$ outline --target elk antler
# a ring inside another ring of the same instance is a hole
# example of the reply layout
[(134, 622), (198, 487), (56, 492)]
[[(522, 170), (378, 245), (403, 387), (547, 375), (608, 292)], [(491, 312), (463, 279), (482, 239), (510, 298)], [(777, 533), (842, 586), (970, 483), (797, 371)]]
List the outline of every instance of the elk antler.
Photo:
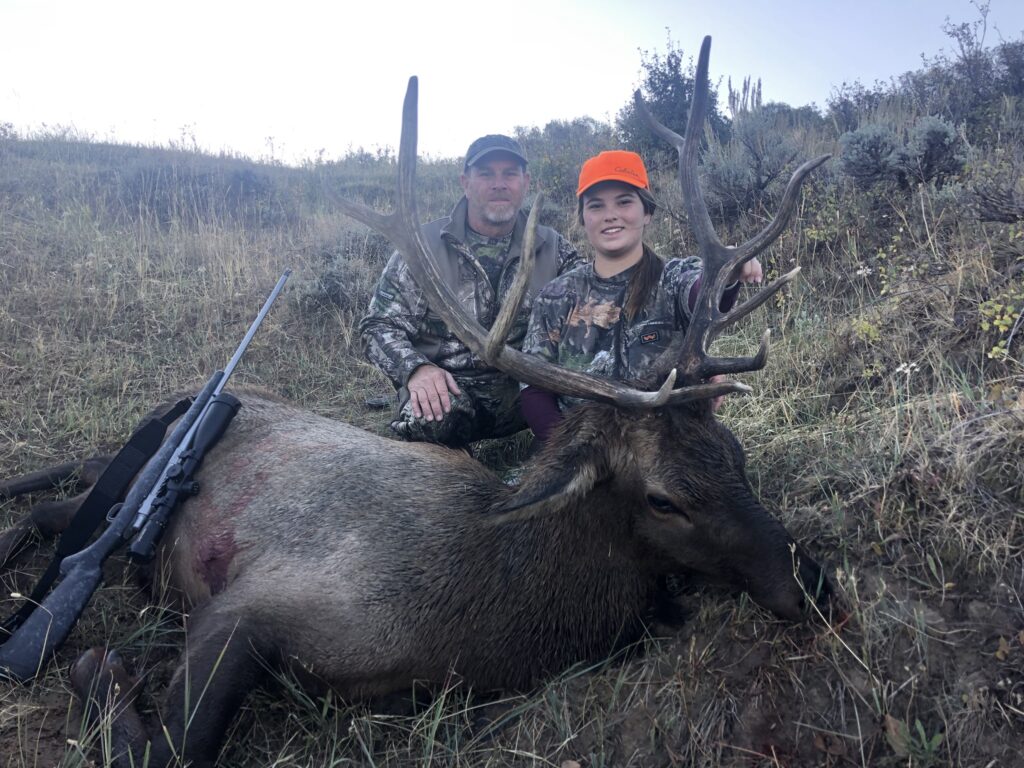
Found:
[(673, 391), (676, 374), (671, 370), (659, 390), (652, 392), (636, 389), (619, 382), (564, 368), (508, 346), (505, 339), (525, 294), (533, 264), (533, 247), (539, 203), (535, 201), (529, 217), (521, 262), (512, 289), (489, 333), (460, 304), (438, 269), (429, 245), (421, 230), (415, 200), (418, 81), (411, 76), (404, 103), (399, 159), (398, 193), (394, 213), (382, 214), (364, 205), (341, 199), (336, 202), (346, 214), (387, 237), (399, 250), (429, 305), (460, 340), (489, 366), (502, 371), (517, 380), (559, 394), (613, 403), (628, 407), (651, 408), (673, 402), (714, 397), (723, 394), (749, 391), (748, 387), (736, 381), (704, 384)]
[[(795, 209), (800, 186), (809, 173), (830, 158), (827, 154), (804, 163), (793, 174), (785, 190), (778, 213), (758, 234), (738, 247), (724, 247), (714, 231), (699, 184), (697, 169), (698, 150), (709, 103), (708, 68), (711, 38), (706, 36), (701, 46), (695, 78), (692, 104), (685, 131), (685, 139), (663, 125), (650, 113), (638, 89), (634, 95), (635, 104), (654, 132), (677, 149), (679, 160), (679, 176), (689, 224), (694, 234), (703, 263), (702, 283), (686, 334), (662, 354), (654, 365), (655, 376), (665, 375), (665, 370), (677, 365), (682, 383), (691, 384), (705, 380), (716, 374), (732, 374), (760, 369), (767, 362), (769, 330), (763, 334), (759, 351), (754, 357), (722, 358), (709, 356), (706, 348), (724, 328), (750, 313), (796, 277), (801, 268), (796, 268), (770, 284), (746, 301), (727, 312), (720, 311), (721, 298), (736, 268), (765, 249), (779, 236)], [(671, 402), (677, 392), (686, 392), (689, 388), (683, 387), (672, 392)]]

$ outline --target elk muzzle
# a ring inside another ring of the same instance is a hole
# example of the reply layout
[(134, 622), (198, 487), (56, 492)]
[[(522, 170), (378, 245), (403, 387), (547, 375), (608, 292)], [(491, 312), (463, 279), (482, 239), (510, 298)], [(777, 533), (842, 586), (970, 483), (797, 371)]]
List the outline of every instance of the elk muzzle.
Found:
[(754, 600), (780, 617), (790, 621), (801, 621), (807, 618), (812, 602), (821, 610), (827, 609), (832, 593), (831, 585), (824, 569), (790, 538), (784, 545), (784, 553), (775, 552), (768, 566), (763, 562), (744, 578), (744, 587)]

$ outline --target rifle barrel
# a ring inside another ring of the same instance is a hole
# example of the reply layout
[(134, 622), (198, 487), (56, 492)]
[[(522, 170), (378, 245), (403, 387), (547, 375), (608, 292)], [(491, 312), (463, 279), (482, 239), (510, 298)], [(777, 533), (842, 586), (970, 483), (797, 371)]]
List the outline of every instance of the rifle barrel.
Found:
[(266, 300), (228, 364), (225, 368), (222, 383), (214, 393), (214, 396), (219, 395), (244, 353), (248, 345), (260, 326), (266, 315), (291, 274), (291, 269), (286, 269)]

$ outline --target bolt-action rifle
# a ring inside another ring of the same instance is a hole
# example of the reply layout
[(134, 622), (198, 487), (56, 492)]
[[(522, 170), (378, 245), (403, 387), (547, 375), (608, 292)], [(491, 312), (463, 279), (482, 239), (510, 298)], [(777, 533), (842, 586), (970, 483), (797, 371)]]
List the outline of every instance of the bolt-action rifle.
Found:
[(177, 423), (171, 435), (144, 467), (123, 501), (111, 508), (107, 515), (110, 524), (91, 545), (65, 558), (60, 565), (60, 581), (44, 600), (37, 605), (0, 648), (0, 677), (21, 681), (32, 679), (54, 651), (64, 642), (101, 581), (103, 564), (110, 555), (130, 541), (129, 554), (134, 561), (147, 562), (154, 556), (160, 538), (179, 500), (200, 490), (193, 477), (206, 453), (221, 437), (240, 406), (239, 400), (222, 390), (292, 271), (286, 270), (269, 296), (224, 370), (215, 372)]

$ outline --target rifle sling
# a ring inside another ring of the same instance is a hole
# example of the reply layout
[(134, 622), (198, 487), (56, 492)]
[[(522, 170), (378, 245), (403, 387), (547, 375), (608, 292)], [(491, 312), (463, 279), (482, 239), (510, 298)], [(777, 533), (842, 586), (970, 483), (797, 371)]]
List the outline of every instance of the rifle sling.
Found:
[(112, 507), (123, 498), (133, 479), (160, 447), (168, 426), (185, 413), (191, 402), (191, 398), (184, 398), (162, 415), (149, 418), (139, 426), (98, 479), (59, 539), (54, 557), (28, 598), (19, 609), (0, 624), (0, 645), (4, 642), (24, 621), (44, 598), (59, 575), (61, 562), (67, 557), (81, 551)]

